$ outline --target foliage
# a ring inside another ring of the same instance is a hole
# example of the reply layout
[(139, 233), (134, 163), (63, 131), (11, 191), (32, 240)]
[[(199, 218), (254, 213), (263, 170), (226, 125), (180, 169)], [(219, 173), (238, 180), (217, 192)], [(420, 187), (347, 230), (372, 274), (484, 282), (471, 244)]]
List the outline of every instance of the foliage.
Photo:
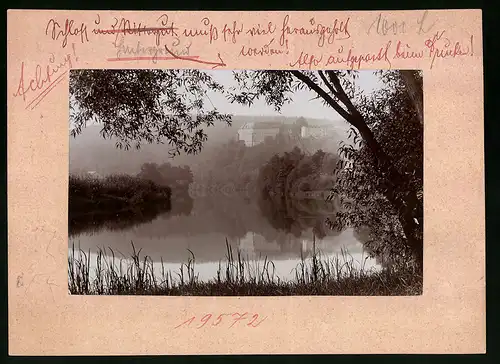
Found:
[(168, 143), (172, 148), (170, 152), (177, 156), (181, 151), (188, 153), (198, 153), (207, 137), (203, 128), (211, 126), (219, 120), (231, 124), (231, 116), (219, 113), (216, 109), (206, 110), (207, 91), (223, 92), (223, 87), (212, 79), (207, 73), (199, 70), (72, 70), (69, 83), (70, 97), (70, 116), (73, 136), (78, 135), (89, 121), (103, 124), (101, 135), (105, 138), (118, 137), (117, 147), (129, 149), (134, 142), (136, 148), (140, 148), (141, 143)]
[[(240, 71), (233, 71), (233, 75), (238, 85), (230, 88), (228, 96), (229, 101), (251, 106), (259, 99), (263, 99), (267, 104), (273, 106), (278, 113), (285, 104), (293, 102), (293, 97), (296, 92), (302, 90), (311, 89), (312, 83), (319, 87), (327, 87), (329, 90), (329, 83), (323, 71), (298, 71), (276, 70), (255, 70), (250, 71), (246, 70)], [(355, 89), (352, 82), (359, 76), (357, 72), (349, 70), (339, 70), (337, 71), (327, 71), (335, 73), (346, 91), (347, 96), (353, 97)], [(341, 99), (332, 93), (332, 99), (341, 103)], [(323, 104), (328, 105), (327, 101), (323, 99)], [(321, 94), (317, 94), (316, 98), (321, 98)], [(317, 90), (311, 90), (317, 92)]]
[(193, 182), (193, 175), (189, 167), (190, 166), (173, 166), (169, 163), (164, 163), (160, 165), (156, 163), (145, 163), (141, 166), (141, 170), (138, 174), (137, 177), (142, 179), (149, 180), (159, 185), (165, 186), (169, 186), (172, 188), (179, 188), (187, 189), (189, 185)]
[[(312, 228), (315, 235), (321, 238), (327, 235), (324, 226), (326, 215), (334, 213), (334, 205), (325, 203), (322, 192), (330, 190), (334, 183), (334, 177), (332, 172), (337, 161), (337, 157), (319, 150), (312, 155), (305, 154), (299, 147), (294, 147), (292, 151), (274, 155), (265, 165), (260, 168), (257, 184), (260, 195), (259, 202), (262, 212), (269, 217), (275, 228), (291, 232), (298, 236), (308, 228)], [(307, 197), (308, 192), (321, 194), (319, 199), (314, 195), (312, 199)]]
[[(339, 154), (342, 158), (338, 164), (337, 174), (338, 180), (331, 194), (340, 197), (343, 210), (337, 213), (337, 219), (331, 225), (339, 230), (349, 226), (358, 229), (368, 228), (370, 233), (366, 244), (374, 254), (390, 259), (409, 258), (412, 252), (407, 243), (398, 212), (386, 197), (386, 181), (370, 149), (355, 130), (351, 129), (352, 144), (343, 144), (339, 150)], [(380, 145), (391, 159), (398, 172), (408, 177), (406, 183), (397, 185), (397, 194), (404, 194), (410, 191), (418, 191), (418, 203), (412, 214), (419, 227), (418, 236), (422, 240), (423, 213), (423, 125), (419, 122), (418, 114), (410, 95), (406, 92), (404, 83), (398, 71), (387, 71), (380, 74), (385, 86), (370, 97), (362, 96), (356, 100), (356, 105), (363, 115)]]
[(150, 221), (160, 212), (169, 211), (171, 206), (171, 188), (158, 185), (152, 182), (124, 175), (109, 176), (104, 178), (80, 177), (70, 175), (69, 180), (69, 232), (71, 236), (91, 229), (97, 230), (105, 227), (109, 229), (121, 229), (131, 226), (139, 221), (145, 222)]
[(154, 197), (158, 195), (162, 196), (169, 197), (171, 192), (170, 188), (164, 186), (160, 186), (154, 182), (141, 179), (126, 175), (114, 175), (101, 178), (69, 176), (69, 197), (77, 197), (86, 198), (90, 200), (97, 200), (103, 196), (115, 196), (130, 200), (134, 199), (139, 200), (146, 200)]

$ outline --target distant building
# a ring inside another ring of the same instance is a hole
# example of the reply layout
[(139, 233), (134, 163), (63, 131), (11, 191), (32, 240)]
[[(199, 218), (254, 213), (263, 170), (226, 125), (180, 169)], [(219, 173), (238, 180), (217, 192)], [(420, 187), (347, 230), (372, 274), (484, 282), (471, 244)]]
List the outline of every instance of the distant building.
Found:
[(301, 138), (324, 138), (326, 137), (335, 135), (337, 133), (337, 129), (338, 128), (333, 125), (311, 125), (307, 126), (302, 126), (301, 129)]
[(243, 125), (238, 131), (238, 140), (243, 140), (246, 146), (253, 146), (258, 144), (264, 142), (266, 137), (274, 137), (279, 134), (282, 123), (277, 122), (273, 122), (255, 123), (251, 122)]
[(267, 137), (275, 137), (278, 135), (284, 135), (300, 137), (301, 138), (323, 138), (336, 135), (338, 131), (337, 127), (331, 124), (317, 125), (305, 125), (300, 126), (292, 124), (286, 124), (279, 122), (264, 122), (256, 123), (250, 122), (243, 125), (238, 131), (238, 140), (243, 141), (245, 145), (250, 147), (264, 142)]

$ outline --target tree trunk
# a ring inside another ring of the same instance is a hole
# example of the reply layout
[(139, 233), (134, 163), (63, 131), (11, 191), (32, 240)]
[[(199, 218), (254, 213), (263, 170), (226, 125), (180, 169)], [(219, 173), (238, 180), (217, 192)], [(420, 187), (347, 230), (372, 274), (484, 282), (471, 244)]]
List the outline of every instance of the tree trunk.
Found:
[(423, 266), (423, 241), (421, 232), (422, 226), (415, 220), (414, 213), (418, 213), (418, 199), (415, 191), (405, 191), (408, 193), (397, 193), (401, 186), (407, 186), (407, 178), (397, 171), (389, 156), (383, 150), (375, 139), (373, 134), (364, 121), (360, 114), (357, 121), (358, 130), (377, 160), (380, 174), (385, 182), (385, 195), (398, 213), (399, 219), (406, 237), (408, 246), (411, 250), (413, 254), (418, 268), (421, 270)]
[(410, 97), (414, 104), (421, 124), (423, 125), (423, 84), (421, 79), (417, 76), (416, 71), (408, 70), (401, 70), (400, 72), (404, 83), (406, 87)]

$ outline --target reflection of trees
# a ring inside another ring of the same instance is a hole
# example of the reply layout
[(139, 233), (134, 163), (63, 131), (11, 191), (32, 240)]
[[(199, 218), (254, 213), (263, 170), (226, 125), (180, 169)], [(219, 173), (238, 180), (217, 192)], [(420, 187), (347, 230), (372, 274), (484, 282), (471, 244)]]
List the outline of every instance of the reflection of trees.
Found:
[[(283, 213), (271, 210), (264, 212), (263, 208), (271, 209), (272, 205), (266, 207), (265, 202), (258, 199), (250, 200), (243, 196), (236, 195), (228, 196), (214, 194), (209, 196), (196, 198), (190, 216), (179, 214), (173, 219), (175, 199), (173, 202), (172, 211), (161, 215), (160, 218), (146, 225), (138, 226), (135, 231), (140, 235), (162, 238), (171, 235), (200, 235), (217, 233), (232, 240), (245, 237), (249, 232), (262, 236), (264, 240), (269, 242), (278, 241), (282, 247), (290, 244), (291, 235), (296, 238), (295, 247), (299, 244), (302, 238), (312, 239), (313, 228), (317, 238), (327, 235), (336, 234), (325, 227), (326, 212), (326, 206), (313, 217), (309, 210), (304, 209), (306, 202), (300, 201), (292, 205), (296, 209)], [(288, 220), (288, 225), (279, 225), (282, 217)], [(310, 208), (314, 207), (314, 203), (310, 202)], [(309, 216), (304, 214), (304, 211), (309, 211)]]
[(336, 235), (340, 233), (329, 229), (326, 220), (334, 214), (333, 204), (312, 199), (308, 200), (303, 200), (287, 197), (284, 201), (271, 199), (263, 195), (258, 202), (262, 213), (276, 230), (292, 234), (297, 238), (302, 236), (305, 231), (311, 231), (317, 239), (321, 239), (329, 235)]
[(76, 236), (85, 233), (96, 233), (102, 230), (122, 230), (130, 228), (136, 225), (149, 222), (156, 218), (159, 214), (170, 210), (170, 202), (160, 204), (155, 203), (121, 211), (93, 211), (86, 213), (77, 215), (73, 214), (69, 214), (69, 236)]
[(172, 212), (162, 214), (159, 218), (149, 224), (138, 226), (135, 231), (139, 235), (161, 238), (171, 235), (193, 235), (218, 234), (229, 239), (234, 239), (243, 238), (249, 232), (264, 233), (269, 236), (274, 230), (265, 217), (263, 217), (258, 207), (254, 201), (248, 199), (244, 196), (234, 195), (230, 197), (219, 194), (215, 194), (207, 196), (195, 198), (190, 215), (180, 214), (173, 218), (175, 200), (173, 200)]
[(179, 193), (172, 197), (171, 201), (159, 204), (155, 202), (116, 212), (102, 211), (97, 210), (81, 214), (70, 214), (69, 219), (69, 235), (73, 236), (85, 233), (95, 233), (104, 230), (122, 230), (129, 229), (135, 226), (152, 222), (160, 215), (165, 219), (175, 216), (189, 216), (193, 208), (193, 200), (186, 191), (186, 193)]
[[(334, 204), (314, 194), (320, 192), (329, 190), (334, 182), (331, 174), (337, 158), (332, 155), (319, 150), (312, 155), (307, 155), (296, 146), (291, 152), (286, 152), (280, 155), (276, 154), (260, 169), (258, 184), (261, 194), (259, 201), (259, 207), (275, 229), (290, 233), (299, 238), (305, 230), (311, 230), (317, 238), (323, 238), (331, 233), (326, 224), (326, 218), (335, 215)], [(312, 198), (299, 195), (313, 192)]]
[(215, 195), (207, 198), (202, 198), (196, 201), (197, 205), (197, 216), (203, 219), (210, 221), (216, 232), (221, 232), (229, 238), (241, 238), (245, 236), (248, 231), (249, 225), (255, 222), (255, 216), (251, 213), (251, 208), (247, 208), (248, 205), (243, 198), (228, 198), (221, 195)]
[(144, 237), (161, 239), (170, 236), (199, 236), (220, 234), (222, 243), (225, 236), (231, 241), (243, 239), (250, 233), (255, 236), (254, 241), (256, 251), (275, 251), (277, 243), (281, 252), (289, 252), (298, 253), (302, 248), (302, 239), (312, 240), (313, 234), (318, 239), (328, 235), (337, 234), (325, 227), (327, 205), (325, 202), (315, 215), (310, 212), (322, 205), (316, 201), (297, 201), (289, 203), (286, 211), (278, 211), (274, 205), (268, 200), (256, 199), (249, 199), (244, 196), (232, 195), (234, 196), (214, 195), (193, 199), (189, 196), (183, 200), (173, 198), (171, 209), (132, 211), (126, 214), (114, 215), (94, 215), (70, 221), (70, 230), (72, 235), (87, 232), (96, 232), (102, 229), (111, 230), (120, 230), (134, 227), (134, 234)]
[(178, 216), (176, 215), (189, 216), (193, 210), (194, 202), (192, 198), (187, 191), (183, 191), (173, 190), (172, 198), (171, 199), (171, 203), (172, 207), (169, 213), (171, 215)]

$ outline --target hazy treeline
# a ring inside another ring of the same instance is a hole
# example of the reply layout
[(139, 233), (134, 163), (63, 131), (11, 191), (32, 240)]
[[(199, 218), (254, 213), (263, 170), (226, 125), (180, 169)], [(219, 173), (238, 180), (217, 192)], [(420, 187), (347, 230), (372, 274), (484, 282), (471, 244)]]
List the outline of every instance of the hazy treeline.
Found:
[(100, 178), (89, 176), (69, 176), (69, 226), (70, 234), (76, 234), (91, 228), (95, 230), (105, 227), (109, 229), (122, 229), (140, 221), (146, 222), (151, 220), (161, 212), (171, 210), (171, 189), (167, 186), (162, 186), (148, 180), (125, 175), (117, 175)]
[[(167, 161), (173, 165), (189, 165), (194, 174), (195, 167), (210, 159), (214, 150), (220, 147), (232, 139), (237, 139), (239, 129), (247, 123), (254, 123), (259, 124), (267, 122), (280, 123), (287, 125), (295, 124), (298, 117), (270, 116), (255, 116), (233, 115), (231, 127), (221, 122), (204, 129), (208, 136), (202, 150), (196, 154), (190, 154), (182, 153), (174, 158), (169, 158), (168, 153), (169, 146), (166, 140), (164, 144), (143, 144), (139, 150), (134, 149), (122, 150), (115, 147), (116, 138), (103, 138), (100, 132), (103, 128), (102, 124), (87, 125), (76, 138), (70, 138), (70, 174), (80, 174), (95, 171), (101, 174), (127, 174), (134, 175), (140, 171), (141, 166), (145, 163), (154, 163), (161, 164)], [(311, 125), (322, 125), (331, 124), (332, 120), (319, 120), (307, 118), (307, 123)], [(331, 145), (333, 150), (334, 145), (338, 144), (338, 140), (333, 141), (330, 137), (329, 143), (324, 143), (321, 147), (325, 149), (326, 144)]]
[(221, 145), (205, 150), (203, 162), (192, 166), (195, 177), (194, 188), (207, 189), (211, 191), (233, 191), (248, 192), (250, 196), (257, 191), (257, 182), (262, 167), (271, 161), (273, 157), (281, 155), (286, 152), (290, 152), (298, 146), (304, 153), (311, 154), (315, 152), (321, 144), (321, 140), (310, 138), (301, 138), (294, 134), (280, 133), (274, 136), (268, 136), (262, 142), (252, 146), (246, 146), (243, 140), (232, 139)]

